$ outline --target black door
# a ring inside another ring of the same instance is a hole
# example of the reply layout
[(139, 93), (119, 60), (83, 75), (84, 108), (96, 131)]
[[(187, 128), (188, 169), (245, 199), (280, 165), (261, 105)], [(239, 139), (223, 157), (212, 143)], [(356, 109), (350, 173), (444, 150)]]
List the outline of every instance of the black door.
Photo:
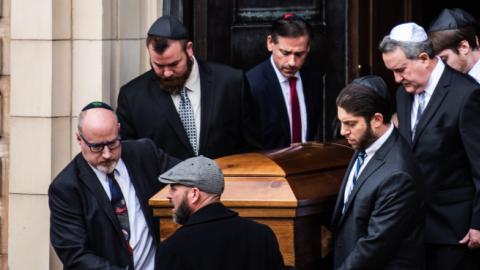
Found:
[[(318, 134), (325, 134), (331, 139), (333, 122), (336, 117), (335, 98), (346, 82), (345, 31), (345, 1), (327, 0), (291, 0), (287, 1), (271, 0), (198, 0), (168, 1), (164, 0), (164, 12), (179, 17), (189, 27), (194, 43), (195, 55), (201, 59), (227, 64), (246, 71), (250, 68), (266, 59), (269, 55), (266, 46), (266, 38), (272, 21), (286, 12), (293, 12), (302, 16), (311, 23), (314, 30), (314, 39), (312, 43), (311, 51), (305, 65), (318, 72), (318, 76), (324, 76), (325, 82), (323, 89), (324, 93), (324, 118), (323, 123), (327, 123)], [(324, 138), (316, 138), (320, 141)]]

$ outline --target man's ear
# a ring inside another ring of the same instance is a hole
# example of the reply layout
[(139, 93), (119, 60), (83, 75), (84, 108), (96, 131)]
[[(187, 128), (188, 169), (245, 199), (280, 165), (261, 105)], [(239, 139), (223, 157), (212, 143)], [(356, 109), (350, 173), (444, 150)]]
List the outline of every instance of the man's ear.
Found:
[(191, 60), (192, 56), (193, 58), (193, 43), (190, 41), (188, 41), (186, 46), (186, 50), (187, 54)]
[(82, 140), (78, 131), (76, 133), (76, 139), (79, 145), (81, 145), (81, 140)]
[(377, 128), (379, 128), (382, 124), (383, 126), (384, 119), (382, 114), (380, 113), (375, 113), (372, 118), (370, 123), (372, 127)]
[(423, 52), (418, 55), (418, 59), (422, 61), (423, 62), (424, 62), (430, 59), (429, 55), (425, 52)]
[(194, 204), (198, 202), (200, 198), (200, 190), (196, 187), (194, 187), (190, 189), (189, 196), (190, 196), (189, 198), (192, 204)]
[(268, 51), (271, 52), (273, 51), (274, 42), (272, 37), (273, 36), (269, 35), (267, 37), (266, 43)]
[(460, 55), (468, 55), (471, 50), (471, 48), (467, 40), (461, 40), (457, 48), (458, 51)]

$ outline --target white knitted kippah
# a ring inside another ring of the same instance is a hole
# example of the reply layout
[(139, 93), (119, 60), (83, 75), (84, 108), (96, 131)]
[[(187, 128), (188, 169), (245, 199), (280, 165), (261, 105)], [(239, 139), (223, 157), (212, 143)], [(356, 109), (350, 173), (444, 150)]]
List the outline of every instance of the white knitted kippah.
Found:
[(415, 23), (411, 22), (407, 23), (405, 23), (398, 25), (391, 30), (390, 35), (389, 34), (390, 39), (399, 41), (408, 42), (420, 42), (424, 41), (428, 39), (428, 37), (424, 29), (420, 26)]

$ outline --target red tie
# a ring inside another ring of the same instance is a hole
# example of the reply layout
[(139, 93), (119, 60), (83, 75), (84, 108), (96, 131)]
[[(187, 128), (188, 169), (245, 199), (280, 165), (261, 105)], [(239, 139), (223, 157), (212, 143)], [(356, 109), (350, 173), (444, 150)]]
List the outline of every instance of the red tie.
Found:
[(291, 122), (292, 143), (301, 142), (301, 118), (300, 111), (299, 102), (296, 89), (296, 82), (297, 78), (292, 76), (289, 80), (290, 88)]

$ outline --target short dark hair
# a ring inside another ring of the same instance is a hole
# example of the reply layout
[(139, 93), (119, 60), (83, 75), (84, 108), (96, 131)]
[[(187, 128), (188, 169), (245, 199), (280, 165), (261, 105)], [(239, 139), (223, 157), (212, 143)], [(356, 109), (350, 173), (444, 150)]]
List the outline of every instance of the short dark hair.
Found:
[(278, 43), (278, 36), (285, 37), (291, 37), (295, 38), (307, 35), (310, 43), (313, 37), (313, 31), (311, 25), (305, 20), (301, 17), (293, 13), (286, 13), (280, 18), (276, 20), (272, 23), (271, 32), (270, 34), (274, 43)]
[(476, 31), (475, 26), (471, 25), (460, 28), (437, 31), (428, 33), (430, 39), (432, 43), (435, 54), (437, 54), (446, 49), (452, 49), (455, 53), (459, 54), (458, 48), (462, 40), (466, 40), (471, 48), (473, 50), (477, 48), (476, 35)]
[(364, 117), (367, 122), (371, 120), (375, 113), (380, 113), (383, 117), (383, 122), (386, 124), (390, 122), (392, 114), (392, 107), (390, 94), (387, 91), (380, 93), (363, 85), (355, 83), (351, 83), (342, 89), (336, 100), (336, 105), (342, 108), (348, 113), (358, 116)]
[(152, 44), (154, 51), (159, 54), (163, 54), (168, 47), (174, 42), (180, 42), (185, 52), (188, 41), (185, 39), (179, 40), (175, 40), (163, 37), (153, 36), (148, 36), (146, 40), (146, 43), (147, 49), (150, 44)]

